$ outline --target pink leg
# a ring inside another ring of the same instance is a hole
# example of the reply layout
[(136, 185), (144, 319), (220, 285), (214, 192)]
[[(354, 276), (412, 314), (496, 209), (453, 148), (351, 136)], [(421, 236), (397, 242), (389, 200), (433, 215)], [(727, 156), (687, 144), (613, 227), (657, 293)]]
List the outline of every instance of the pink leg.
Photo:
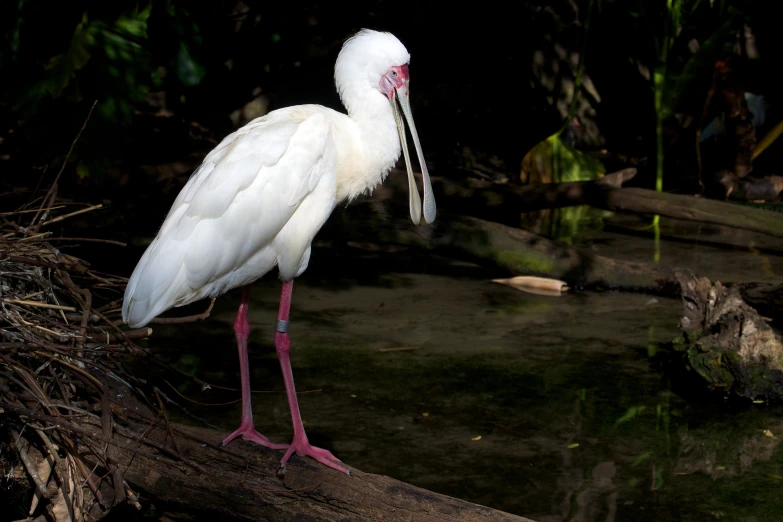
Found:
[(293, 423), (294, 435), (293, 441), (280, 462), (283, 468), (295, 450), (298, 456), (307, 455), (327, 466), (350, 475), (349, 471), (335, 462), (341, 462), (330, 451), (311, 446), (308, 441), (301, 418), (297, 400), (290, 361), (290, 340), (287, 332), (288, 328), (290, 307), (292, 293), (293, 281), (283, 282), (278, 319), (275, 336), (275, 345), (282, 371)]
[(272, 449), (285, 449), (289, 445), (272, 443), (269, 439), (255, 430), (252, 413), (248, 354), (247, 345), (249, 333), (249, 325), (247, 319), (247, 313), (249, 304), (250, 286), (243, 287), (241, 303), (236, 318), (234, 326), (239, 353), (241, 380), (242, 404), (242, 420), (239, 428), (222, 441), (222, 445), (226, 445), (240, 435), (244, 440), (248, 440)]

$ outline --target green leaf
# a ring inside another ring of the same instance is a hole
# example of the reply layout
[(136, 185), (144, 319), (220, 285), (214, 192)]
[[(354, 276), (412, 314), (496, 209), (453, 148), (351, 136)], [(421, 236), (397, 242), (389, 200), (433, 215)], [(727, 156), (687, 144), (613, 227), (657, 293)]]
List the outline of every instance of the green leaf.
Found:
[[(22, 16), (18, 16), (12, 30), (9, 44), (12, 51), (15, 56), (18, 52), (21, 27), (24, 20)], [(18, 0), (17, 7), (17, 13), (21, 13), (26, 0)]]
[(538, 182), (551, 183), (592, 180), (601, 177), (605, 172), (605, 167), (599, 160), (570, 147), (561, 138), (559, 132), (540, 142), (530, 150), (522, 160), (523, 169), (527, 171), (530, 176)]
[(633, 419), (647, 408), (645, 407), (647, 406), (641, 405), (628, 408), (625, 414), (616, 421), (614, 425), (619, 425), (623, 423), (627, 422)]
[(73, 78), (76, 72), (81, 69), (89, 62), (91, 55), (89, 48), (95, 41), (87, 21), (86, 13), (82, 22), (77, 25), (68, 50), (64, 53), (51, 58), (45, 69), (51, 73), (47, 83), (48, 90), (52, 97), (56, 98), (60, 96)]
[(147, 39), (147, 21), (150, 15), (152, 8), (151, 2), (143, 11), (135, 12), (130, 16), (122, 16), (118, 17), (114, 24), (117, 33), (131, 35), (138, 38)]
[(82, 180), (86, 179), (90, 174), (90, 170), (88, 165), (82, 162), (81, 162), (77, 165), (76, 170), (77, 176)]
[(651, 488), (654, 492), (662, 487), (664, 482), (663, 477), (663, 468), (659, 468), (655, 470), (655, 478), (654, 483)]
[(176, 72), (182, 84), (189, 87), (197, 85), (201, 82), (205, 74), (205, 69), (193, 58), (184, 42), (180, 42), (180, 46), (176, 64)]
[(652, 451), (648, 450), (640, 454), (631, 464), (632, 466), (636, 466), (642, 463), (647, 460), (651, 455), (652, 457)]

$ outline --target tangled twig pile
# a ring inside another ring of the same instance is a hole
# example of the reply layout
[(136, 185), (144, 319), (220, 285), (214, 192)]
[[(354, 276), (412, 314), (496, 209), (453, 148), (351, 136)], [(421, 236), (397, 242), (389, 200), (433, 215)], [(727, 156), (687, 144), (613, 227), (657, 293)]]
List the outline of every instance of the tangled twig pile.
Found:
[[(36, 208), (24, 208), (0, 214), (0, 325), (0, 467), (4, 478), (0, 493), (0, 504), (26, 507), (15, 519), (45, 514), (57, 521), (100, 519), (111, 507), (126, 501), (138, 507), (137, 497), (124, 480), (114, 452), (119, 447), (139, 455), (159, 459), (162, 454), (181, 464), (190, 465), (179, 453), (163, 402), (174, 404), (163, 392), (125, 370), (128, 362), (163, 365), (133, 341), (151, 335), (152, 329), (121, 330), (120, 310), (126, 279), (95, 271), (85, 261), (61, 252), (55, 246), (92, 240), (76, 238), (51, 237), (45, 226), (99, 207), (90, 205), (71, 213), (65, 205), (54, 205), (56, 191), (53, 186)], [(146, 436), (155, 428), (168, 432), (162, 445)], [(188, 322), (208, 316), (209, 311), (197, 316), (159, 322)]]

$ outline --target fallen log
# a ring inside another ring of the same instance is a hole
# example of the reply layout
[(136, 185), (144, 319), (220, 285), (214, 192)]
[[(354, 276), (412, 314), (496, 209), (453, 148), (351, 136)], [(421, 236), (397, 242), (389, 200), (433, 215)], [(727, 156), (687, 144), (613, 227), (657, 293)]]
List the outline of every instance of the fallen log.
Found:
[[(512, 226), (520, 226), (520, 214), (550, 209), (581, 205), (590, 205), (591, 201), (600, 201), (607, 190), (618, 187), (635, 176), (637, 169), (630, 168), (606, 175), (594, 181), (571, 182), (529, 185), (521, 187), (510, 185), (502, 185), (474, 178), (466, 178), (456, 179), (440, 177), (432, 177), (433, 188), (439, 208), (457, 213), (467, 213), (472, 216)], [(407, 189), (407, 182), (402, 172), (395, 172), (383, 186), (402, 193)]]
[[(432, 178), (433, 188), (440, 208), (513, 226), (519, 226), (521, 213), (573, 206), (586, 205), (605, 210), (631, 212), (639, 214), (654, 215), (742, 229), (762, 233), (779, 238), (783, 237), (783, 214), (750, 206), (685, 195), (674, 194), (639, 188), (621, 188), (622, 184), (633, 176), (635, 169), (626, 169), (594, 181), (531, 185), (522, 187), (495, 184), (483, 180), (467, 179), (454, 180), (440, 177)], [(402, 176), (396, 174), (389, 185), (401, 185), (395, 190), (403, 190)]]
[[(726, 215), (744, 216), (745, 228), (777, 237), (783, 236), (783, 214), (735, 204), (645, 190), (616, 188), (634, 174), (632, 170), (610, 174), (605, 181), (576, 182), (519, 188), (501, 186), (478, 180), (465, 180), (461, 183), (441, 178), (433, 178), (439, 209), (437, 221), (429, 227), (413, 227), (399, 217), (407, 215), (407, 184), (401, 172), (396, 174), (369, 199), (357, 202), (333, 216), (327, 225), (332, 237), (351, 238), (353, 244), (362, 242), (396, 244), (425, 249), (453, 251), (456, 256), (494, 264), (514, 275), (538, 275), (562, 280), (575, 289), (611, 289), (642, 292), (675, 297), (680, 296), (680, 286), (675, 277), (673, 267), (611, 259), (594, 253), (588, 249), (578, 248), (517, 228), (522, 201), (527, 201), (526, 209), (589, 203), (601, 208), (617, 210), (630, 205), (640, 212), (660, 212), (679, 219), (732, 226)], [(692, 204), (692, 208), (679, 207), (671, 202)], [(488, 218), (494, 221), (462, 215), (463, 212)]]
[[(743, 250), (760, 253), (776, 255), (783, 253), (783, 242), (778, 238), (762, 233), (748, 231), (742, 229), (662, 217), (660, 221), (660, 227), (658, 232), (662, 241), (692, 245), (702, 247), (709, 247), (728, 250)], [(603, 231), (630, 237), (645, 238), (652, 241), (656, 233), (653, 227), (647, 226), (650, 222), (648, 218), (639, 214), (627, 213), (622, 212), (603, 218)]]
[(479, 219), (443, 213), (441, 222), (436, 224), (433, 231), (425, 236), (413, 231), (408, 236), (422, 247), (433, 249), (451, 249), (468, 258), (490, 261), (516, 275), (541, 275), (565, 281), (570, 287), (598, 289), (603, 288), (647, 292), (660, 295), (679, 295), (673, 269), (655, 265), (614, 259), (595, 254), (587, 249), (573, 247), (558, 241), (554, 241), (530, 232)]
[(656, 214), (679, 219), (732, 227), (762, 233), (779, 238), (783, 238), (783, 214), (766, 210), (708, 199), (654, 191), (640, 188), (610, 188), (605, 191), (602, 199), (597, 196), (589, 204), (596, 207), (614, 211), (629, 211), (645, 214)]
[[(102, 434), (97, 423), (82, 422), (78, 425), (60, 418), (44, 415), (16, 405), (0, 402), (6, 411), (84, 438), (100, 441), (112, 447), (125, 482), (143, 498), (153, 498), (203, 512), (239, 520), (286, 521), (305, 518), (312, 521), (395, 520), (405, 521), (532, 522), (528, 519), (422, 489), (386, 476), (365, 473), (350, 467), (352, 475), (348, 476), (323, 466), (308, 458), (292, 457), (284, 471), (277, 470), (282, 453), (241, 441), (224, 448), (219, 444), (225, 433), (210, 429), (176, 424), (156, 425), (152, 432), (144, 423), (128, 422), (113, 438)], [(108, 471), (101, 461), (87, 454), (83, 461), (102, 476)], [(138, 450), (138, 438), (158, 449)], [(138, 418), (138, 413), (127, 409), (117, 415)]]
[[(346, 476), (306, 458), (293, 457), (282, 474), (277, 469), (282, 453), (242, 442), (223, 449), (216, 444), (226, 434), (209, 429), (176, 425), (177, 433), (184, 435), (178, 442), (181, 451), (205, 469), (205, 473), (195, 473), (158, 460), (135, 459), (134, 465), (125, 471), (126, 480), (136, 488), (163, 500), (185, 504), (203, 511), (217, 513), (242, 520), (256, 520), (285, 521), (303, 518), (320, 521), (372, 520), (439, 521), (458, 520), (468, 522), (498, 521), (519, 522), (530, 521), (526, 519), (412, 486), (389, 477), (361, 472), (347, 465), (353, 475)], [(124, 454), (124, 462), (129, 462), (131, 454)]]
[(408, 216), (407, 199), (394, 185), (378, 189), (372, 198), (354, 203), (347, 208), (335, 213), (324, 229), (324, 235), (357, 246), (364, 244), (369, 248), (376, 248), (380, 245), (398, 245), (454, 254), (453, 257), (494, 265), (513, 275), (538, 275), (565, 281), (569, 287), (579, 289), (610, 289), (645, 292), (658, 295), (679, 296), (679, 285), (674, 276), (674, 270), (664, 266), (613, 259), (598, 255), (586, 248), (578, 248), (514, 227), (440, 210), (437, 219), (432, 225), (415, 227), (404, 216)]

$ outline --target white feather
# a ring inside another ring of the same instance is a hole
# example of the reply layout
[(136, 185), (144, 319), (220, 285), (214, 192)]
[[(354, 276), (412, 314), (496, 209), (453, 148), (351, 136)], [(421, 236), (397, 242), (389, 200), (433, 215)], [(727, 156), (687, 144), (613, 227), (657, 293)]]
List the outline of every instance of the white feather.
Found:
[(180, 193), (158, 234), (139, 262), (127, 286), (122, 318), (132, 326), (143, 325), (166, 309), (186, 304), (207, 296), (212, 297), (258, 278), (278, 264), (283, 277), (289, 279), (299, 274), (300, 260), (315, 234), (329, 215), (322, 212), (322, 219), (313, 219), (286, 234), (285, 240), (272, 244), (309, 194), (317, 192), (316, 199), (331, 212), (335, 203), (336, 162), (331, 137), (331, 124), (321, 111), (308, 111), (283, 109), (256, 120), (229, 136), (211, 152)]
[(281, 109), (253, 121), (226, 137), (204, 160), (177, 197), (159, 231), (137, 265), (127, 285), (123, 307), (123, 320), (133, 327), (142, 326), (167, 309), (217, 295), (260, 278), (277, 265), (282, 280), (292, 280), (307, 268), (312, 240), (339, 201), (355, 197), (380, 183), (399, 157), (401, 151), (396, 125), (389, 101), (379, 88), (380, 77), (389, 67), (408, 63), (408, 52), (393, 35), (363, 30), (344, 45), (335, 68), (335, 81), (349, 116), (317, 105), (306, 105)]

